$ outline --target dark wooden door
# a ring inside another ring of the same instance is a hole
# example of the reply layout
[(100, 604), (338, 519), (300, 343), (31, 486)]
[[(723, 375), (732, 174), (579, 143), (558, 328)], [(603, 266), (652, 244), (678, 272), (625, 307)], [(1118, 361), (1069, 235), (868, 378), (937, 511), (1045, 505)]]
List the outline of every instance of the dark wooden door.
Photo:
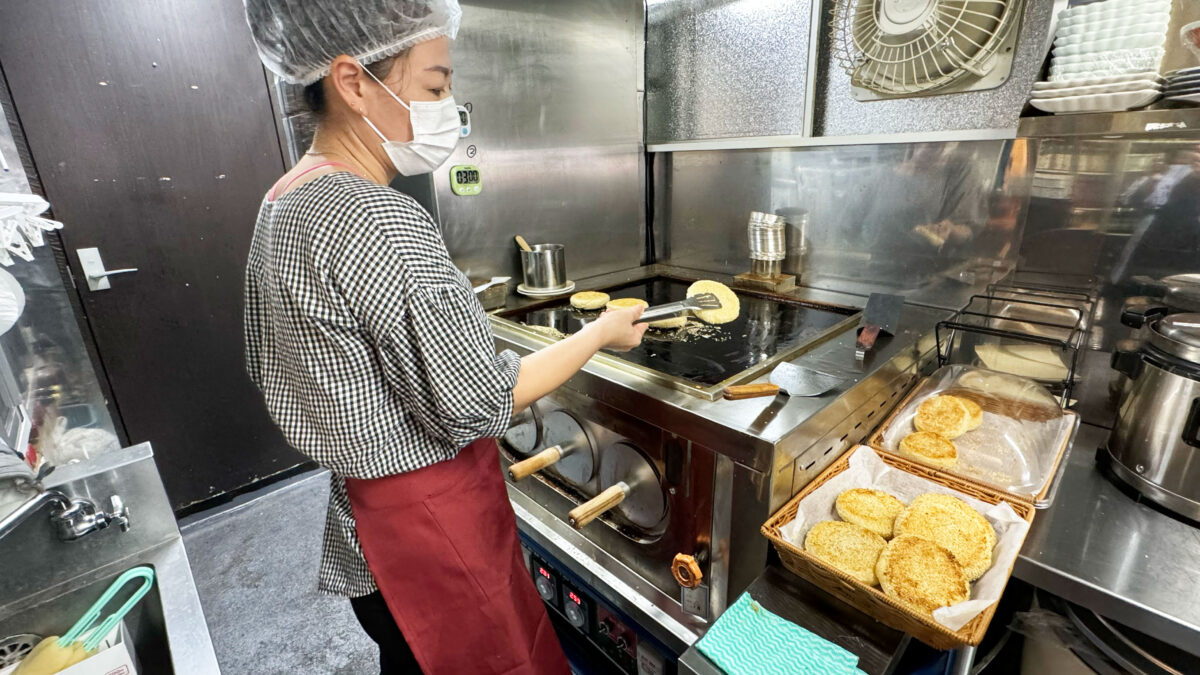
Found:
[[(244, 263), (261, 195), (284, 170), (266, 76), (256, 56), (240, 0), (53, 0), (6, 0), (0, 4), (0, 60), (37, 169), (56, 216), (65, 223), (64, 242), (117, 409), (132, 442), (151, 441), (172, 503), (179, 509), (298, 465), (301, 457), (289, 449), (267, 415), (259, 395), (245, 374), (241, 317)], [(138, 272), (112, 277), (110, 290), (89, 291), (75, 251), (97, 247), (107, 268), (137, 268)]]

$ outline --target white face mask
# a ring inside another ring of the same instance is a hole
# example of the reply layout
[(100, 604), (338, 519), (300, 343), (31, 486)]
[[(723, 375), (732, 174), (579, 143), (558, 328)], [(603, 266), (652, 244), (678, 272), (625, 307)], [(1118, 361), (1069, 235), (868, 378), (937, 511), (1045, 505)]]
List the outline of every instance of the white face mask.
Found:
[(364, 67), (364, 72), (371, 76), (393, 98), (410, 112), (410, 120), (413, 132), (413, 140), (406, 142), (389, 141), (364, 114), (363, 118), (371, 128), (383, 140), (383, 148), (399, 173), (408, 176), (430, 173), (445, 162), (453, 152), (461, 136), (461, 121), (453, 96), (435, 102), (413, 101), (410, 105), (405, 103)]

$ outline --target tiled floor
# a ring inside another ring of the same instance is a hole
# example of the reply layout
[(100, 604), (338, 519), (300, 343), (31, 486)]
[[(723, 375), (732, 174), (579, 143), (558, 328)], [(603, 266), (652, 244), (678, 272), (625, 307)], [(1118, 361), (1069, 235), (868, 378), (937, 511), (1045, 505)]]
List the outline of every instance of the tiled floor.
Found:
[(377, 674), (377, 648), (361, 630), (346, 600), (316, 593), (317, 573), (328, 488), (328, 473), (314, 472), (242, 498), (228, 506), (186, 518), (180, 525), (222, 673), (231, 675), (318, 674)]

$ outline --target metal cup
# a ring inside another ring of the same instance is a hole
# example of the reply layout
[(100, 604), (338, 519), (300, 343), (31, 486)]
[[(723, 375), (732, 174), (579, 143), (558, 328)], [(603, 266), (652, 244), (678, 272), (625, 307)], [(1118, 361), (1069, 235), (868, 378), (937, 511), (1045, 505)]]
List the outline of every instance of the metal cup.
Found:
[(521, 251), (521, 257), (524, 285), (526, 289), (537, 291), (542, 290), (551, 290), (564, 287), (567, 283), (565, 267), (565, 250), (562, 244), (539, 244), (531, 246), (531, 251)]

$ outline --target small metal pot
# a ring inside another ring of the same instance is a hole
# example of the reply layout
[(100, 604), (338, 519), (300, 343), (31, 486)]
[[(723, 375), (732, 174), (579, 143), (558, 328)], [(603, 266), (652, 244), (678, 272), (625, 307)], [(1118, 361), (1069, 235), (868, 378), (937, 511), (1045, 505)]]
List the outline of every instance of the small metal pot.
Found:
[(520, 251), (521, 257), (524, 285), (526, 289), (537, 291), (544, 290), (552, 290), (564, 287), (567, 283), (565, 264), (565, 250), (562, 244), (538, 244), (531, 246), (531, 251)]

